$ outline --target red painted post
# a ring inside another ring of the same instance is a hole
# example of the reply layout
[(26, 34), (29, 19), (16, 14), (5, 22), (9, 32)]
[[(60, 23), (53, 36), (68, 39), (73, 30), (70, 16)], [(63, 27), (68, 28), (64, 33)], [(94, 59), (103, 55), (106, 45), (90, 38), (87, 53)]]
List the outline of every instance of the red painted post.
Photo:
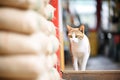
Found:
[[(54, 17), (52, 20), (52, 21), (56, 27), (56, 36), (59, 40), (59, 12), (58, 8), (59, 10), (58, 5), (58, 0), (50, 0), (50, 4), (55, 8)], [(60, 66), (60, 47), (56, 53), (58, 58), (58, 62), (56, 66), (55, 66), (62, 77)]]

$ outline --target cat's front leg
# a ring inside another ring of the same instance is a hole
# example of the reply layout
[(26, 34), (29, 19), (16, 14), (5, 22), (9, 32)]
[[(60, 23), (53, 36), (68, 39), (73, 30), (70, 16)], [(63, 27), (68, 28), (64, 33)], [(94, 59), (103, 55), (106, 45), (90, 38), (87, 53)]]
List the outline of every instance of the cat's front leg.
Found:
[(75, 57), (73, 57), (73, 66), (75, 71), (78, 71), (78, 59)]
[(81, 70), (84, 71), (86, 70), (86, 66), (88, 61), (89, 55), (84, 55), (81, 66)]

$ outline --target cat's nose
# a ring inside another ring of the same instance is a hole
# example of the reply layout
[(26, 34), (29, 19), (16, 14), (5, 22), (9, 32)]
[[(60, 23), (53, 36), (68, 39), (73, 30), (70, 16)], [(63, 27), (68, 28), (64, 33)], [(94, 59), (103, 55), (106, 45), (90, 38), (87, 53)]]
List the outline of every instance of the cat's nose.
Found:
[(84, 38), (82, 37), (78, 38), (81, 40)]
[(73, 37), (72, 41), (77, 43), (78, 41), (78, 39), (74, 38)]

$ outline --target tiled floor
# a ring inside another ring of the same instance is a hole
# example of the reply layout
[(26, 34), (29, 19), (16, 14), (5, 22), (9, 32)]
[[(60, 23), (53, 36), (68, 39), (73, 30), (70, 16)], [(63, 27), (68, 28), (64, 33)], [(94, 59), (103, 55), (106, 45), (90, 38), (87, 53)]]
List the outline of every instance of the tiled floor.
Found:
[[(88, 61), (87, 68), (87, 70), (120, 70), (120, 62), (116, 63), (118, 62), (115, 62), (108, 58), (104, 56), (99, 56), (95, 57), (90, 57)], [(72, 65), (72, 64), (72, 63), (65, 66), (65, 70), (73, 70)]]

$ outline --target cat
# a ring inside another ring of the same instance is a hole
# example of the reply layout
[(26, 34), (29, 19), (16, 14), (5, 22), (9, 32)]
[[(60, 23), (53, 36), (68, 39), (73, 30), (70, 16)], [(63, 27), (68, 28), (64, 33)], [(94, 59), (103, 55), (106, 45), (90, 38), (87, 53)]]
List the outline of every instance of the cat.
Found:
[[(68, 37), (70, 41), (70, 50), (72, 54), (73, 63), (73, 67), (75, 71), (81, 70), (84, 71), (86, 70), (86, 66), (89, 58), (90, 52), (90, 46), (88, 38), (84, 33), (84, 29), (85, 29), (84, 25), (82, 25), (78, 28), (74, 28), (68, 25), (67, 24), (68, 36)], [(79, 67), (78, 65), (79, 63)]]

